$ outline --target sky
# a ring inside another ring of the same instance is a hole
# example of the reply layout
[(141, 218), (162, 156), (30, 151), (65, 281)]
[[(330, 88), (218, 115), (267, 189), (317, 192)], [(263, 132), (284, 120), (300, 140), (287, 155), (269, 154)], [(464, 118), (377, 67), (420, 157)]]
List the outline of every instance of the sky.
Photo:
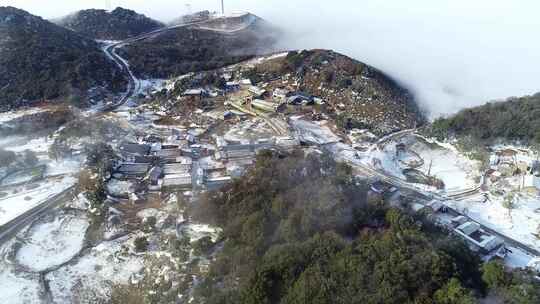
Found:
[[(226, 11), (250, 11), (283, 28), (286, 34), (280, 47), (287, 49), (319, 48), (332, 49), (378, 68), (397, 80), (413, 92), (421, 105), (434, 117), (455, 112), (463, 108), (482, 104), (491, 100), (533, 94), (540, 91), (540, 41), (538, 37), (540, 21), (536, 14), (540, 9), (540, 1), (534, 0), (337, 0), (330, 1), (310, 0), (225, 0)], [(215, 10), (220, 9), (220, 0), (110, 0), (112, 7), (120, 6), (130, 8), (159, 20), (168, 21), (185, 13), (189, 3), (192, 11), (204, 9)], [(0, 5), (9, 5), (21, 8), (46, 18), (55, 18), (83, 8), (105, 8), (107, 0), (0, 0)]]

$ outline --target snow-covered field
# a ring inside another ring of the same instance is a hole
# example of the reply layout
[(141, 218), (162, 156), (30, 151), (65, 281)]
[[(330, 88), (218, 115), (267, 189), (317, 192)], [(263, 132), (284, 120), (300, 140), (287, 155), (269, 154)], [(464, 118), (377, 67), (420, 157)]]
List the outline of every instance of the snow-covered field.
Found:
[(46, 176), (50, 176), (64, 174), (74, 174), (80, 171), (84, 161), (85, 156), (84, 158), (83, 154), (78, 156), (74, 156), (70, 158), (66, 158), (57, 160), (52, 160), (47, 162)]
[(115, 284), (127, 284), (132, 276), (143, 269), (143, 257), (138, 256), (126, 253), (124, 248), (127, 238), (123, 238), (114, 241), (104, 242), (93, 248), (73, 264), (67, 265), (47, 274), (45, 279), (49, 281), (51, 293), (55, 303), (96, 303), (110, 298), (111, 286)]
[[(45, 274), (44, 279), (48, 282), (50, 289), (50, 295), (53, 303), (102, 303), (109, 298), (112, 286), (118, 284), (127, 284), (132, 276), (140, 272), (143, 268), (144, 257), (126, 252), (127, 245), (131, 240), (127, 237), (115, 241), (105, 242), (85, 252), (80, 258), (52, 271)], [(1, 248), (0, 271), (0, 303), (18, 304), (41, 303), (51, 303), (47, 299), (44, 287), (41, 283), (40, 274), (29, 269), (25, 270), (20, 268), (16, 263), (20, 253), (15, 260), (11, 261), (8, 257), (15, 247), (11, 240)], [(54, 245), (52, 241), (45, 241), (46, 247), (55, 248), (50, 252), (41, 247), (34, 251), (37, 263), (52, 264), (48, 261), (39, 259), (45, 254), (50, 261), (57, 259), (52, 252), (62, 251), (61, 245)], [(33, 255), (28, 255), (29, 262)], [(77, 225), (73, 221), (70, 225)], [(67, 255), (60, 254), (67, 258)]]
[(76, 183), (76, 178), (69, 176), (64, 176), (38, 183), (37, 187), (29, 190), (22, 186), (7, 191), (8, 195), (6, 197), (0, 198), (0, 225), (3, 225), (16, 217), (23, 214), (30, 209), (39, 205), (58, 194), (71, 187)]
[(321, 122), (319, 123), (307, 121), (300, 119), (291, 119), (291, 125), (297, 133), (297, 134), (301, 141), (318, 145), (322, 145), (334, 143), (339, 142), (340, 138), (336, 135), (325, 125)]
[(452, 201), (448, 203), (460, 211), (461, 211), (480, 223), (510, 237), (530, 246), (540, 250), (540, 240), (537, 236), (540, 226), (540, 197), (522, 194), (515, 202), (515, 208), (510, 210), (503, 206), (503, 198), (490, 195), (490, 199), (484, 203), (484, 199), (482, 195), (462, 201)]
[(469, 189), (475, 187), (479, 184), (476, 180), (479, 170), (478, 171), (479, 163), (460, 154), (455, 150), (440, 146), (434, 149), (430, 148), (425, 144), (421, 142), (418, 142), (414, 144), (409, 148), (419, 154), (424, 161), (424, 165), (418, 169), (427, 174), (429, 171), (431, 165), (431, 174), (444, 182), (446, 191)]
[[(369, 161), (367, 162), (390, 175), (403, 179), (405, 179), (403, 171), (411, 161), (417, 160), (421, 166), (416, 169), (427, 175), (433, 176), (443, 181), (447, 191), (454, 191), (474, 188), (478, 186), (479, 172), (479, 163), (468, 158), (460, 153), (451, 145), (428, 141), (422, 137), (415, 135), (409, 135), (396, 140), (392, 140), (381, 149), (374, 149), (365, 154)], [(396, 145), (405, 143), (406, 151), (398, 153)]]
[(0, 248), (0, 303), (20, 304), (37, 303), (43, 303), (43, 289), (39, 282), (39, 274), (21, 271), (14, 263), (11, 259), (16, 240), (10, 240), (2, 245)]
[(35, 272), (43, 271), (66, 262), (73, 258), (82, 248), (84, 241), (86, 231), (89, 225), (88, 219), (85, 214), (59, 214), (55, 216), (49, 216), (42, 221), (36, 222), (28, 231), (24, 237), (24, 241), (16, 255), (16, 259), (19, 264)]
[(43, 303), (41, 296), (42, 291), (39, 282), (38, 284), (39, 274), (33, 274), (19, 273), (10, 268), (2, 267), (0, 270), (0, 303), (13, 304), (26, 304)]

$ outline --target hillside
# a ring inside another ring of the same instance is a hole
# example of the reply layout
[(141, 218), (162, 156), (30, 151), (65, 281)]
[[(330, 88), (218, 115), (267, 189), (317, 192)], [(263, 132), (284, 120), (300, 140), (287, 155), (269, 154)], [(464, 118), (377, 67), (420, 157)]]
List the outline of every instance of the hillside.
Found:
[[(118, 50), (119, 55), (128, 60), (133, 71), (141, 78), (166, 78), (180, 75), (190, 72), (214, 69), (232, 64), (271, 50), (277, 32), (261, 19), (249, 14), (241, 17), (215, 20), (208, 23), (177, 28), (147, 39), (134, 42)], [(244, 23), (247, 27), (241, 27)]]
[(122, 40), (142, 34), (159, 28), (165, 26), (160, 22), (130, 10), (119, 7), (110, 12), (105, 10), (95, 9), (82, 10), (58, 20), (57, 24), (61, 25), (92, 39), (101, 40)]
[(259, 155), (255, 165), (243, 179), (239, 179), (220, 191), (207, 194), (195, 208), (194, 216), (224, 226), (223, 241), (214, 246), (220, 248), (206, 278), (197, 288), (198, 303), (405, 303), (472, 304), (489, 288), (496, 288), (505, 303), (537, 303), (539, 293), (533, 290), (539, 283), (531, 282), (532, 277), (523, 273), (505, 274), (500, 264), (492, 262), (481, 267), (480, 260), (465, 245), (434, 226), (420, 216), (412, 216), (390, 207), (386, 202), (368, 194), (368, 185), (351, 176), (351, 168), (324, 158), (313, 153), (307, 156), (302, 152), (284, 156), (268, 152)]
[(484, 144), (492, 144), (498, 140), (515, 141), (532, 144), (540, 142), (540, 93), (530, 96), (526, 96), (518, 98), (511, 98), (503, 102), (488, 103), (482, 106), (472, 108), (463, 110), (456, 114), (446, 118), (440, 118), (434, 121), (427, 131), (431, 135), (443, 139), (450, 137), (454, 137), (470, 136), (475, 139)]
[(97, 43), (27, 12), (11, 7), (0, 7), (0, 111), (7, 110), (37, 100), (48, 100), (60, 97), (85, 95), (86, 90), (96, 86), (101, 86), (116, 91), (123, 90), (126, 82), (121, 73), (99, 48)]
[(373, 67), (338, 53), (327, 50), (312, 50), (299, 52), (289, 52), (287, 56), (282, 56), (257, 64), (250, 70), (244, 71), (244, 76), (261, 85), (268, 83), (267, 88), (285, 88), (292, 91), (304, 92), (308, 95), (321, 97), (325, 102), (327, 111), (337, 120), (339, 126), (345, 129), (355, 128), (368, 129), (380, 136), (397, 130), (413, 128), (417, 125), (423, 124), (425, 120), (416, 103), (412, 94), (385, 74)]

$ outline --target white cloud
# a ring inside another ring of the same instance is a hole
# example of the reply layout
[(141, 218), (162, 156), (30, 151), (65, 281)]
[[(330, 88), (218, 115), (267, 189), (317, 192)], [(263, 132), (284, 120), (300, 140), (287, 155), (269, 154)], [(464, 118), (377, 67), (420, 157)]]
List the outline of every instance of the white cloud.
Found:
[[(529, 0), (405, 0), (344, 0), (324, 1), (302, 0), (245, 0), (225, 1), (228, 10), (249, 10), (288, 30), (288, 38), (283, 45), (288, 48), (323, 48), (334, 49), (362, 61), (380, 68), (412, 89), (422, 104), (433, 114), (453, 112), (464, 107), (480, 104), (491, 99), (530, 94), (539, 91), (540, 68), (540, 42), (537, 38), (540, 21), (536, 14), (540, 9), (540, 2)], [(190, 1), (168, 0), (111, 0), (112, 4), (131, 8), (162, 20), (169, 20), (184, 13), (186, 3), (192, 3), (193, 10), (202, 9), (219, 10), (220, 0), (194, 0)], [(76, 0), (0, 0), (0, 5), (13, 5), (47, 17), (56, 17), (81, 8), (96, 7), (103, 8), (106, 1)]]

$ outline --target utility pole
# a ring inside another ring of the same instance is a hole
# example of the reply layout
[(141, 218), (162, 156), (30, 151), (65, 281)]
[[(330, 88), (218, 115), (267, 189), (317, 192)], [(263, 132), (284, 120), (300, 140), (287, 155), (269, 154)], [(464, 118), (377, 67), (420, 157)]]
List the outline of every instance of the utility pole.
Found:
[(106, 10), (111, 10), (111, 0), (105, 0), (105, 6)]
[(222, 15), (225, 15), (224, 0), (221, 0)]

